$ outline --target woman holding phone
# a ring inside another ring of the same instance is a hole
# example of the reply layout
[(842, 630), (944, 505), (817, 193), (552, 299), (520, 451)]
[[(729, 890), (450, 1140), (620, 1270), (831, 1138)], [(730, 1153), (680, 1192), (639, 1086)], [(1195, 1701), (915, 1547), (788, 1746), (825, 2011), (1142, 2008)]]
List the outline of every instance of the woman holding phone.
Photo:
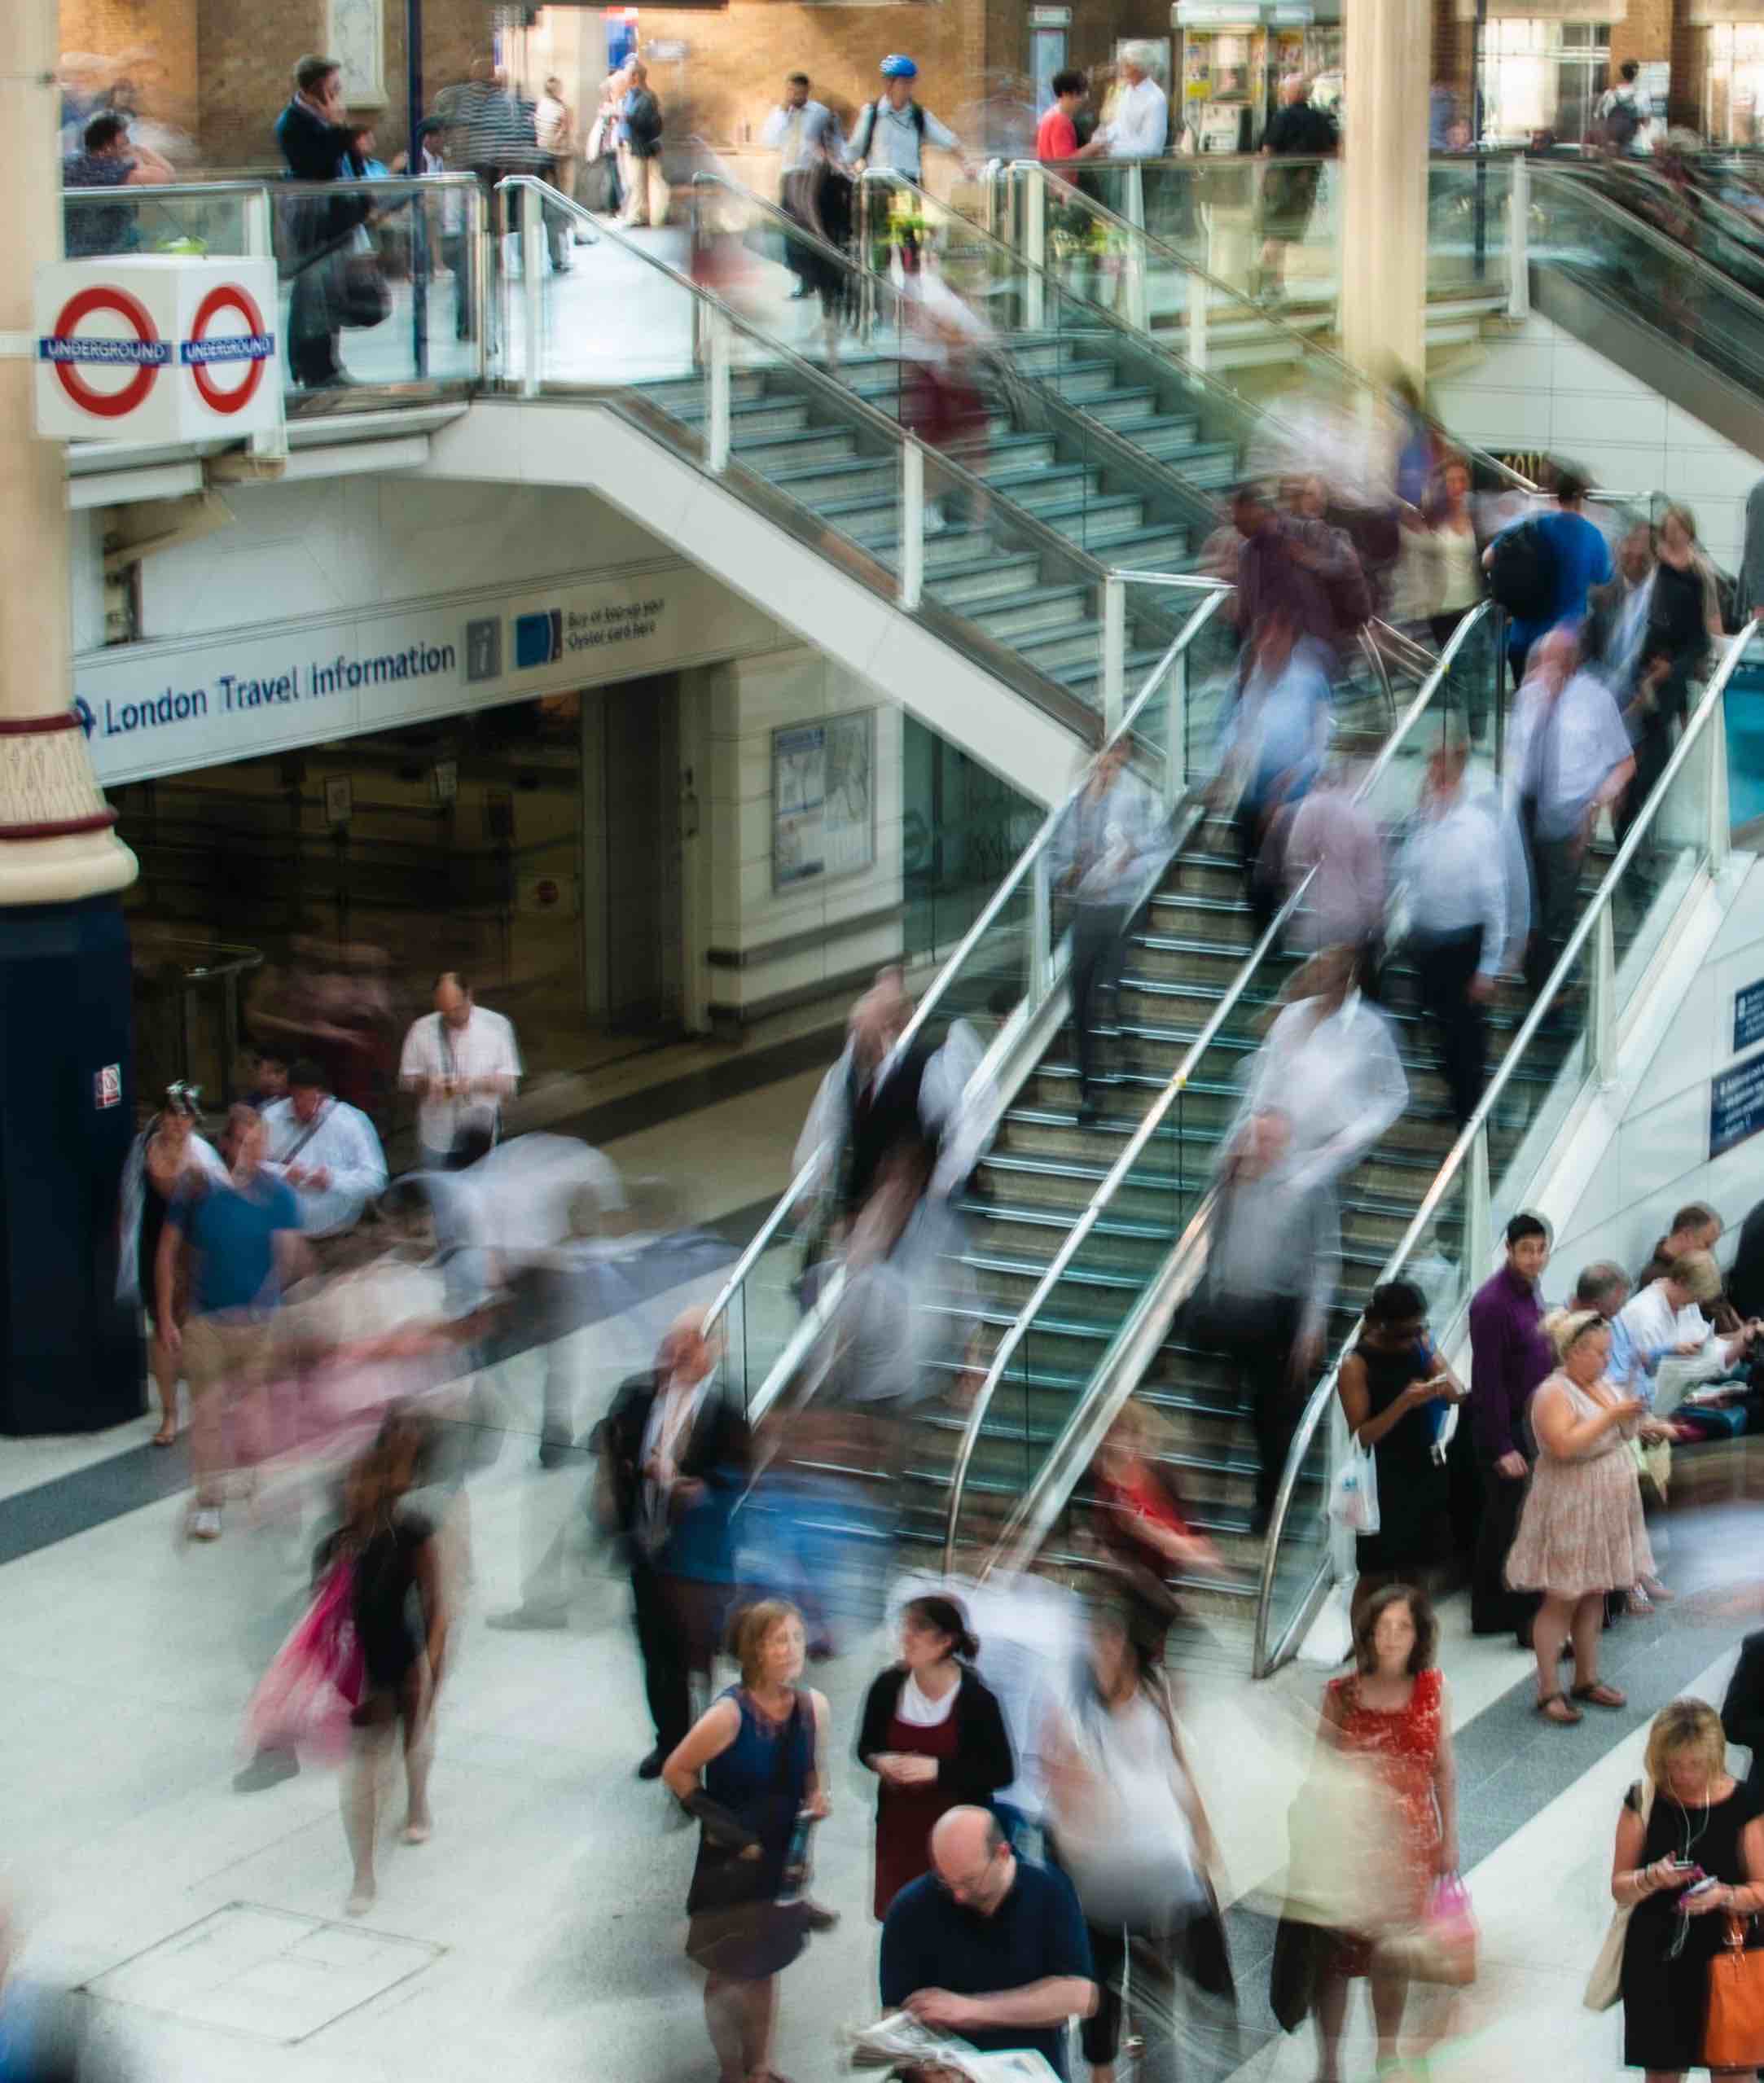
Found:
[[(1687, 2071), (1707, 2066), (1704, 2041), (1711, 1963), (1726, 1940), (1727, 1914), (1744, 1916), (1764, 1907), (1764, 1826), (1758, 1798), (1727, 1774), (1724, 1726), (1713, 1707), (1700, 1699), (1681, 1697), (1656, 1714), (1648, 1734), (1643, 1780), (1630, 1787), (1617, 1820), (1611, 1885), (1614, 1901), (1633, 1908), (1624, 1943), (1620, 1984), (1625, 2019), (1625, 2065), (1645, 2070), (1651, 2083), (1677, 2083)], [(1750, 2076), (1749, 2069), (1710, 2072)]]
[(1362, 1445), (1376, 1451), (1380, 1515), (1378, 1532), (1358, 1536), (1353, 1611), (1355, 1625), (1374, 1594), (1392, 1582), (1421, 1583), (1444, 1558), (1450, 1541), (1449, 1479), (1441, 1436), (1446, 1415), (1468, 1393), (1446, 1364), (1428, 1331), (1426, 1298), (1412, 1283), (1398, 1279), (1375, 1287), (1367, 1305), (1358, 1338), (1341, 1365), (1336, 1384), (1346, 1423)]

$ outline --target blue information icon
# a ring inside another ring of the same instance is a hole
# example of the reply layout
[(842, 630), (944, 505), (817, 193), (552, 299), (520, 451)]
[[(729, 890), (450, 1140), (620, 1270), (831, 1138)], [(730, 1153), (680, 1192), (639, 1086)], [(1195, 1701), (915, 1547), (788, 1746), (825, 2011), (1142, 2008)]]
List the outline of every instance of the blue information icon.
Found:
[(531, 669), (558, 661), (562, 656), (562, 611), (555, 609), (524, 613), (515, 618), (515, 666), (517, 670)]

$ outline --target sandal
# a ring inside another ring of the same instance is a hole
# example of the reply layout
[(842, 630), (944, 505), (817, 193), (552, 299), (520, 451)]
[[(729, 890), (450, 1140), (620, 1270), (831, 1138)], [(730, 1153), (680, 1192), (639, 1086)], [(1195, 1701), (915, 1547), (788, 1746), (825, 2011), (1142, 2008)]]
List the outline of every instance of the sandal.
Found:
[(1571, 1689), (1571, 1699), (1613, 1709), (1622, 1708), (1627, 1705), (1626, 1695), (1601, 1681), (1573, 1686)]
[(1534, 1711), (1545, 1719), (1560, 1726), (1573, 1726), (1583, 1721), (1583, 1715), (1570, 1704), (1562, 1692), (1557, 1691), (1545, 1695), (1535, 1703)]

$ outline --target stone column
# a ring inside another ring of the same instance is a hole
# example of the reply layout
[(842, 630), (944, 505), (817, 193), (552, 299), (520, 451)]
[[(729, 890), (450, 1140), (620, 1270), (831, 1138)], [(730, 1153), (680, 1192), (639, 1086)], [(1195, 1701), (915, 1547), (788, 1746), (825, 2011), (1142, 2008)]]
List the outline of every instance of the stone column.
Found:
[(1420, 382), (1424, 379), (1428, 95), (1433, 21), (1430, 0), (1354, 0), (1345, 11), (1347, 124), (1343, 144), (1345, 186), (1341, 237), (1343, 352), (1362, 372), (1380, 378), (1390, 373), (1393, 362)]
[[(72, 702), (68, 522), (61, 448), (34, 436), (32, 361), (0, 356), (0, 1432), (72, 1431), (112, 1423), (140, 1409), (142, 1376), (132, 1316), (114, 1305), (116, 1190), (134, 1122), (129, 959), (118, 895), (137, 873), (97, 784)], [(0, 333), (29, 335), (34, 267), (60, 255), (56, 0), (9, 0), (0, 15)], [(102, 1076), (116, 1065), (121, 1089)]]

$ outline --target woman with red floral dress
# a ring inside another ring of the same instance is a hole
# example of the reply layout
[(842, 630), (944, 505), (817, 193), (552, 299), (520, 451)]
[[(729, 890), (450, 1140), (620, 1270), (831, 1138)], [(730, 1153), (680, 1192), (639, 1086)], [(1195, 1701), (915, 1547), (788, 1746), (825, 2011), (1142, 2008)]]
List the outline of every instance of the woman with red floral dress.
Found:
[[(1422, 1923), (1436, 1879), (1457, 1870), (1455, 1780), (1446, 1682), (1434, 1662), (1437, 1627), (1426, 1595), (1410, 1585), (1388, 1585), (1369, 1599), (1355, 1633), (1356, 1671), (1327, 1686), (1323, 1703), (1323, 1736), (1341, 1751), (1368, 1760), (1383, 1785), (1402, 1843), (1393, 1867), (1398, 1879), (1389, 1920), (1398, 1927)], [(1338, 2083), (1341, 2043), (1351, 1979), (1368, 1977), (1381, 2067), (1398, 2059), (1408, 1983), (1366, 1935), (1343, 1933), (1319, 1978), (1314, 2006), (1319, 2047), (1319, 2083)]]

